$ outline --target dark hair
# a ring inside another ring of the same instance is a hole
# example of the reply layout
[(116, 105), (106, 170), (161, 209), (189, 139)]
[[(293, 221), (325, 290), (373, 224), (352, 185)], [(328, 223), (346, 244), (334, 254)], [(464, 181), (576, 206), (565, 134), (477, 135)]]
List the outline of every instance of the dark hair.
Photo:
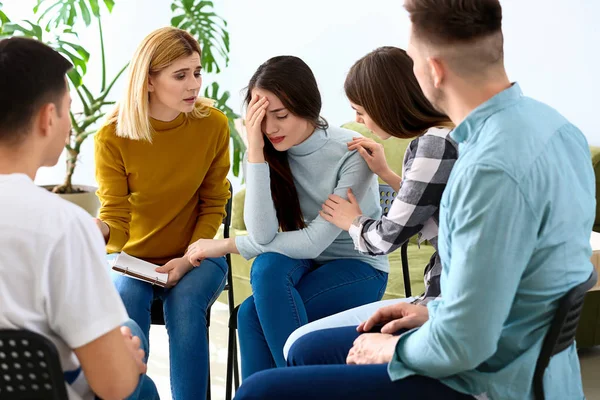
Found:
[[(316, 80), (311, 70), (306, 63), (296, 56), (278, 56), (270, 59), (260, 66), (250, 80), (245, 101), (247, 106), (251, 100), (253, 88), (258, 88), (269, 91), (278, 97), (288, 111), (294, 115), (307, 120), (316, 128), (327, 129), (328, 124), (320, 115), (322, 102)], [(289, 231), (298, 230), (306, 227), (301, 210), (297, 192), (294, 182), (286, 152), (277, 151), (269, 140), (265, 140), (264, 155), (270, 169), (271, 184), (271, 193), (281, 231)]]
[(413, 27), (413, 32), (423, 39), (437, 45), (444, 44), (465, 43), (492, 35), (496, 33), (501, 33), (502, 17), (502, 10), (499, 0), (406, 0), (404, 5), (410, 16)]
[(11, 37), (0, 41), (0, 75), (2, 79), (0, 86), (0, 142), (10, 145), (18, 144), (30, 130), (32, 119), (40, 107), (48, 103), (54, 103), (61, 114), (61, 101), (67, 89), (65, 74), (72, 68), (72, 64), (57, 52), (48, 46), (36, 40), (19, 37)]
[(411, 138), (421, 135), (428, 129), (435, 126), (452, 126), (449, 118), (435, 109), (424, 95), (413, 72), (413, 62), (404, 50), (395, 47), (388, 46), (378, 48), (360, 59), (352, 66), (346, 78), (344, 86), (346, 95), (350, 101), (364, 108), (366, 112), (381, 129), (392, 136), (400, 138)]

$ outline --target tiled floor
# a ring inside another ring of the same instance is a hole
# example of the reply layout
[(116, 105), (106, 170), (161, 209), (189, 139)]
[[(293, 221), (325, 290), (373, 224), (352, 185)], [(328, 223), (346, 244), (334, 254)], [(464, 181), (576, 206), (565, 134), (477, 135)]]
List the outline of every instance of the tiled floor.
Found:
[[(227, 352), (227, 331), (228, 309), (226, 305), (217, 302), (213, 307), (212, 312), (210, 336), (212, 395), (212, 400), (222, 400), (225, 396), (225, 384)], [(170, 400), (168, 345), (168, 338), (164, 327), (152, 325), (150, 336), (152, 350), (148, 366), (148, 372), (157, 385), (162, 400)], [(600, 400), (600, 347), (580, 351), (580, 357), (584, 389), (587, 400)]]

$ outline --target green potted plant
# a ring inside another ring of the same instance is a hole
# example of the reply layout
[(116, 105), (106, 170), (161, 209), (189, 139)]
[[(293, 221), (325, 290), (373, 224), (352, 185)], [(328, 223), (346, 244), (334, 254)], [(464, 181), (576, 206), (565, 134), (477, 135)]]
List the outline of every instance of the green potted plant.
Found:
[[(0, 37), (21, 35), (37, 39), (50, 45), (71, 61), (74, 67), (69, 76), (73, 91), (81, 103), (80, 109), (70, 113), (73, 129), (66, 147), (66, 172), (64, 181), (60, 184), (47, 186), (48, 189), (79, 205), (95, 216), (100, 206), (95, 194), (96, 188), (73, 184), (72, 178), (79, 159), (82, 145), (87, 138), (95, 133), (108, 110), (115, 104), (109, 98), (114, 85), (128, 67), (126, 63), (112, 79), (107, 79), (106, 59), (102, 26), (102, 2), (106, 11), (111, 13), (115, 4), (115, 0), (39, 0), (33, 10), (36, 22), (25, 20), (18, 23), (12, 21), (2, 10), (2, 5), (0, 1)], [(171, 21), (172, 25), (187, 30), (199, 40), (203, 49), (202, 60), (206, 72), (218, 74), (229, 61), (229, 35), (226, 29), (226, 21), (212, 11), (213, 5), (212, 1), (194, 0), (174, 0), (170, 9), (176, 14)], [(239, 116), (226, 104), (230, 96), (228, 91), (221, 93), (217, 81), (205, 88), (204, 96), (215, 100), (215, 106), (224, 112), (229, 118), (233, 148), (233, 174), (239, 176), (239, 167), (245, 146), (233, 122)], [(81, 21), (88, 27), (96, 25), (100, 43), (99, 58), (94, 58), (79, 42), (78, 35), (72, 28)], [(101, 88), (95, 93), (85, 84), (88, 62), (101, 62)]]

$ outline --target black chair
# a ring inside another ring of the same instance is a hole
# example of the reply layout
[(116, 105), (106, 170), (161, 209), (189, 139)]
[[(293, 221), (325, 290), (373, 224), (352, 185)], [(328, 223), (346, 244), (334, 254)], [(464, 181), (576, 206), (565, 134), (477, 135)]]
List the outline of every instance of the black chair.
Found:
[[(400, 251), (401, 251), (401, 261), (405, 292), (406, 299), (412, 295), (410, 280), (408, 260), (407, 252), (408, 246), (409, 240), (402, 244)], [(379, 185), (380, 203), (383, 215), (387, 215), (392, 203), (395, 198), (397, 194), (390, 185), (381, 184)]]
[[(227, 379), (228, 387), (232, 386), (230, 376), (233, 372), (236, 382), (236, 390), (239, 385), (239, 378), (237, 354), (237, 342), (235, 339), (235, 329), (232, 334), (230, 327), (229, 336), (227, 370)], [(234, 313), (234, 297), (231, 260), (230, 254), (225, 255), (228, 268), (227, 275), (227, 282), (224, 288), (228, 295), (228, 304), (230, 316)], [(159, 299), (155, 299), (151, 306), (151, 323), (157, 325), (165, 325), (164, 319), (163, 302)], [(230, 238), (230, 233), (233, 193), (233, 189), (229, 181), (230, 189), (230, 198), (226, 205), (226, 215), (223, 221), (223, 238)], [(207, 340), (209, 340), (209, 336), (211, 308), (207, 309)], [(210, 367), (209, 361), (209, 375), (207, 390), (207, 399), (211, 400)], [(233, 334), (233, 343), (231, 339)]]
[(543, 383), (543, 379), (545, 371), (552, 357), (571, 346), (575, 339), (578, 324), (586, 293), (590, 289), (597, 283), (597, 271), (594, 269), (588, 280), (570, 290), (560, 301), (559, 305), (544, 341), (536, 366), (533, 381), (534, 396), (536, 400), (545, 400)]
[(43, 336), (27, 330), (0, 330), (0, 399), (7, 400), (68, 400), (66, 385), (57, 350), (52, 342)]

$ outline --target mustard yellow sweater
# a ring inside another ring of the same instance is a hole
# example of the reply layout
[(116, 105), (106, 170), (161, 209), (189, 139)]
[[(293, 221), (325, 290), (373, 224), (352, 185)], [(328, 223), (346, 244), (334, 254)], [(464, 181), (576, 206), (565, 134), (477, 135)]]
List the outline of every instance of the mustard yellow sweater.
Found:
[(114, 123), (103, 126), (95, 136), (95, 152), (96, 178), (99, 188), (97, 193), (101, 203), (99, 218), (110, 226), (110, 237), (106, 247), (109, 253), (123, 251), (133, 256), (161, 265), (174, 258), (182, 256), (189, 244), (201, 238), (213, 238), (225, 214), (225, 205), (230, 196), (227, 175), (230, 167), (228, 122), (226, 116), (216, 109), (211, 109), (210, 115), (200, 119), (192, 119), (182, 112), (174, 121), (166, 122), (151, 119), (151, 123), (156, 132), (151, 143), (117, 137)]

